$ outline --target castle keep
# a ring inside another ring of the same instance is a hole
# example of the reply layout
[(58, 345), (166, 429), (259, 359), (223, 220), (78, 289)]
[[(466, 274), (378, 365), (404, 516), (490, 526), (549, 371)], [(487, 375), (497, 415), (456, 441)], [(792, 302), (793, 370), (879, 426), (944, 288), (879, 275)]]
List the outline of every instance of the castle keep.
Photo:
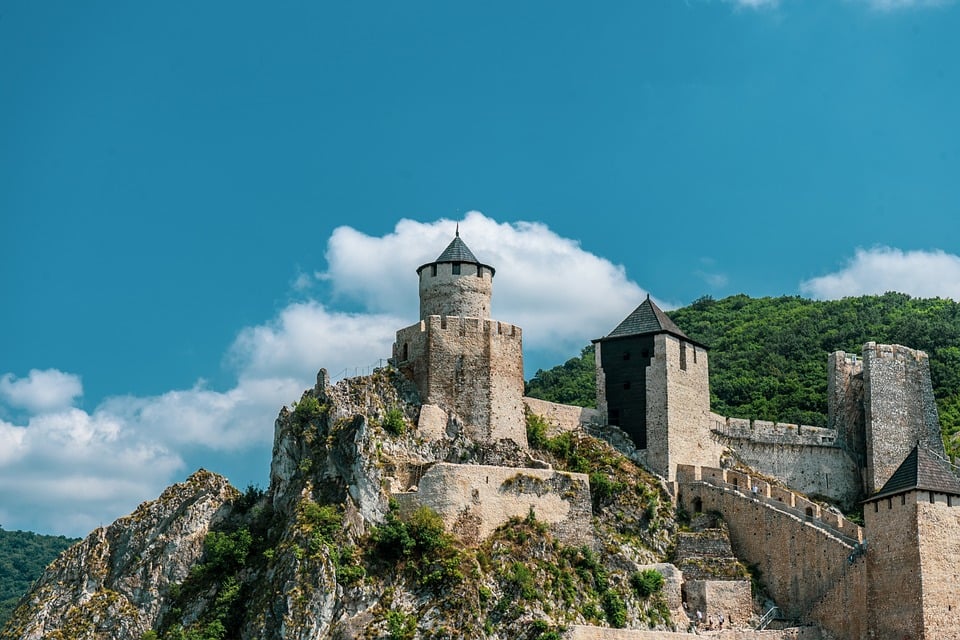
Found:
[(508, 439), (526, 447), (522, 400), (524, 384), (521, 328), (489, 318), (494, 268), (478, 261), (459, 235), (459, 229), (454, 239), (437, 259), (418, 268), (420, 307), (420, 321), (397, 332), (392, 358), (398, 368), (417, 385), (423, 404), (437, 407), (456, 416), (473, 439), (484, 442)]

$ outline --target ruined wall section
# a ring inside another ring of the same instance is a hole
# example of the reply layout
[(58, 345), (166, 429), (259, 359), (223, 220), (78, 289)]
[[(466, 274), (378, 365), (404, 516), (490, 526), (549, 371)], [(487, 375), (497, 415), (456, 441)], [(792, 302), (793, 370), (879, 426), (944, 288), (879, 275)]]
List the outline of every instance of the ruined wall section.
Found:
[(674, 481), (677, 464), (700, 465), (718, 465), (723, 446), (710, 437), (710, 414), (708, 358), (706, 349), (672, 335), (663, 333), (655, 336), (654, 355), (647, 369), (647, 427), (648, 431), (647, 460), (650, 469), (670, 481)]
[(600, 414), (596, 409), (562, 404), (529, 397), (522, 397), (523, 402), (527, 410), (534, 414), (543, 418), (549, 426), (548, 435), (552, 437), (563, 432), (580, 430), (586, 425), (596, 425), (600, 423)]
[(423, 404), (435, 405), (458, 416), (470, 437), (482, 443), (507, 438), (527, 447), (523, 410), (523, 387), (522, 330), (510, 324), (476, 318), (431, 316), (416, 324), (398, 331), (393, 350), (396, 366), (417, 385)]
[(863, 356), (866, 453), (866, 491), (869, 496), (881, 488), (918, 442), (922, 443), (930, 450), (945, 456), (931, 380), (927, 355), (923, 352), (898, 345), (880, 345), (870, 341), (864, 347)]
[(868, 579), (867, 598), (868, 628), (874, 631), (876, 640), (898, 640), (905, 638), (941, 637), (923, 635), (922, 599), (917, 521), (917, 491), (868, 502), (864, 507), (865, 528), (869, 542), (866, 556)]
[(931, 497), (930, 492), (916, 492), (917, 524), (923, 600), (923, 624), (928, 638), (948, 638), (960, 636), (957, 617), (960, 610), (960, 566), (957, 561), (960, 556), (960, 497), (936, 493)]
[[(466, 262), (464, 263), (437, 263), (425, 265), (419, 269), (420, 320), (425, 320), (431, 316), (457, 316), (487, 319), (491, 317), (490, 306), (492, 291), (493, 270), (489, 266)], [(455, 267), (461, 270), (459, 274), (453, 273)]]
[(866, 448), (865, 433), (863, 359), (854, 354), (848, 354), (842, 351), (837, 351), (828, 355), (828, 394), (827, 398), (828, 408), (828, 427), (836, 431), (839, 446), (850, 456), (859, 469), (864, 469), (866, 464), (865, 452)]
[(593, 545), (591, 501), (588, 476), (584, 474), (563, 472), (546, 469), (519, 468), (441, 463), (433, 466), (422, 476), (417, 491), (393, 493), (391, 497), (397, 500), (403, 513), (409, 513), (421, 506), (428, 506), (443, 518), (446, 528), (470, 544), (484, 540), (511, 517), (525, 517), (533, 510), (537, 519), (548, 524), (554, 535), (567, 545)]

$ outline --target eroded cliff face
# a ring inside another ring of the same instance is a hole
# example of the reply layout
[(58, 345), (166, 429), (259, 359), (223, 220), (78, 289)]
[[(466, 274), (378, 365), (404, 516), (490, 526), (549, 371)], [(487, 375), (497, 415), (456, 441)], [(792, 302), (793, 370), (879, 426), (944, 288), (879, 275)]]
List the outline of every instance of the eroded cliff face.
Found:
[[(343, 638), (530, 638), (567, 624), (607, 624), (667, 628), (680, 621), (679, 585), (652, 599), (638, 597), (631, 589), (629, 577), (649, 563), (664, 561), (675, 528), (670, 501), (653, 479), (607, 445), (583, 434), (563, 444), (555, 457), (545, 451), (528, 453), (510, 440), (481, 444), (468, 439), (457, 415), (447, 415), (442, 437), (426, 437), (417, 427), (421, 409), (415, 388), (392, 370), (329, 385), (324, 370), (292, 410), (282, 409), (276, 421), (269, 490), (239, 493), (220, 477), (202, 470), (106, 529), (98, 529), (52, 564), (0, 634), (1, 639), (110, 639), (114, 640), (238, 638), (276, 640)], [(438, 462), (524, 467), (544, 467), (538, 456), (560, 468), (603, 475), (607, 483), (593, 497), (594, 544), (573, 547), (556, 540), (535, 515), (513, 520), (476, 545), (464, 545), (444, 531), (436, 515), (424, 510), (402, 520), (390, 501), (390, 491), (414, 489), (426, 469)]]
[(181, 583), (201, 556), (206, 535), (216, 523), (226, 517), (238, 492), (222, 477), (201, 469), (182, 483), (169, 487), (157, 500), (142, 504), (135, 512), (91, 533), (81, 542), (64, 552), (46, 571), (15, 612), (0, 637), (29, 639), (50, 638), (139, 638), (158, 622), (172, 586)]

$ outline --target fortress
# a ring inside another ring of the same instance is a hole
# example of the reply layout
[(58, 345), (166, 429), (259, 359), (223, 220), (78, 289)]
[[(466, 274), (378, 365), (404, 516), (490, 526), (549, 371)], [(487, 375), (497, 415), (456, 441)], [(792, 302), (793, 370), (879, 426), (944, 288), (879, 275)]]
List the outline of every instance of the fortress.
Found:
[[(574, 545), (591, 543), (589, 480), (586, 475), (556, 471), (529, 456), (524, 411), (544, 416), (554, 429), (599, 433), (641, 465), (661, 477), (678, 506), (691, 513), (719, 513), (729, 532), (729, 549), (738, 558), (760, 569), (764, 585), (782, 616), (810, 625), (823, 635), (803, 635), (843, 640), (960, 638), (960, 482), (945, 457), (926, 354), (903, 346), (866, 343), (860, 356), (837, 351), (828, 358), (828, 428), (723, 417), (710, 411), (708, 348), (685, 335), (649, 297), (607, 335), (596, 340), (597, 410), (581, 409), (523, 397), (522, 329), (489, 317), (494, 268), (477, 260), (458, 233), (436, 260), (419, 267), (420, 320), (396, 333), (392, 363), (417, 386), (422, 404), (417, 425), (422, 437), (433, 441), (461, 432), (484, 446), (513, 448), (528, 458), (526, 467), (435, 464), (417, 477), (418, 487), (396, 481), (389, 488), (404, 509), (426, 504), (441, 514), (448, 529), (468, 540), (481, 540), (506, 519), (533, 510), (559, 538)], [(749, 585), (704, 577), (685, 568), (682, 591), (687, 603), (707, 613), (750, 608)], [(574, 629), (575, 638), (672, 638), (678, 633)], [(864, 527), (852, 523), (827, 501), (848, 512), (863, 505)], [(768, 637), (743, 630), (737, 638)]]

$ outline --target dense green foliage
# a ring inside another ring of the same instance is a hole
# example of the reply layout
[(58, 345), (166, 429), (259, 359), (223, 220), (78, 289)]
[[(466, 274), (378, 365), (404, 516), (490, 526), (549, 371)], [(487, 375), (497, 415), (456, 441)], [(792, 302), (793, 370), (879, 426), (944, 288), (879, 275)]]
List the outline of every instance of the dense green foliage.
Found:
[(50, 536), (21, 531), (6, 531), (0, 528), (0, 628), (7, 621), (19, 599), (42, 573), (46, 566), (51, 562), (65, 549), (79, 540), (58, 536)]
[[(710, 347), (711, 404), (714, 411), (730, 416), (827, 426), (827, 355), (838, 350), (860, 355), (864, 342), (899, 344), (925, 351), (929, 355), (932, 379), (947, 451), (953, 456), (960, 455), (960, 304), (946, 299), (920, 299), (897, 293), (888, 293), (881, 296), (865, 296), (829, 301), (813, 301), (797, 297), (757, 298), (739, 295), (717, 300), (706, 297), (668, 314), (689, 337)], [(527, 395), (563, 403), (594, 406), (593, 347), (586, 347), (580, 356), (548, 371), (539, 371), (527, 385)]]
[(525, 395), (559, 403), (587, 407), (595, 407), (595, 363), (593, 346), (590, 345), (582, 349), (580, 356), (569, 360), (563, 364), (545, 371), (539, 369), (532, 379), (525, 384)]

